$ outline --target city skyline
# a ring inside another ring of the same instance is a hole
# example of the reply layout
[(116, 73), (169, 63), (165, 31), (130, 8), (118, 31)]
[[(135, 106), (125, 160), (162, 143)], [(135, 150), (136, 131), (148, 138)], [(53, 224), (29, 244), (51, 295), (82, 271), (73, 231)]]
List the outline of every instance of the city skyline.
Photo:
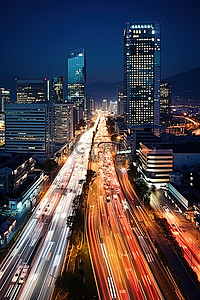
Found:
[[(176, 73), (192, 69), (200, 65), (198, 53), (198, 45), (199, 41), (195, 39), (199, 22), (197, 16), (199, 5), (198, 1), (192, 1), (188, 4), (182, 3), (180, 12), (179, 1), (168, 2), (167, 6), (157, 1), (150, 3), (144, 0), (142, 6), (135, 2), (127, 2), (127, 6), (122, 6), (119, 1), (99, 4), (92, 6), (89, 0), (83, 4), (78, 0), (76, 10), (73, 4), (66, 4), (62, 1), (59, 7), (54, 7), (51, 1), (48, 1), (48, 7), (44, 1), (40, 4), (36, 1), (33, 6), (22, 1), (16, 4), (14, 2), (8, 10), (7, 4), (4, 3), (2, 9), (9, 12), (9, 17), (6, 13), (1, 18), (2, 38), (6, 42), (1, 50), (1, 66), (4, 71), (0, 78), (0, 82), (1, 86), (9, 87), (16, 76), (20, 79), (32, 78), (34, 79), (47, 77), (51, 78), (55, 76), (66, 76), (66, 61), (67, 53), (72, 49), (77, 49), (81, 47), (85, 47), (87, 51), (87, 83), (98, 82), (114, 82), (122, 80), (123, 76), (123, 29), (126, 21), (134, 22), (157, 21), (161, 21), (161, 30), (163, 39), (162, 44), (162, 78), (165, 78)], [(185, 43), (185, 40), (189, 36), (192, 43)], [(187, 54), (190, 49), (190, 59), (187, 59)], [(77, 16), (75, 22), (72, 16)], [(34, 21), (37, 16), (37, 22)], [(191, 47), (194, 43), (195, 47)]]
[(55, 299), (144, 300), (191, 300), (200, 298), (200, 91), (198, 80), (200, 76), (200, 59), (199, 55), (200, 41), (198, 37), (200, 2), (196, 0), (186, 1), (135, 0), (81, 1), (72, 2), (61, 0), (57, 3), (51, 0), (17, 1), (10, 0), (9, 4), (4, 2), (1, 7), (2, 15), (0, 20), (2, 45), (0, 55), (0, 159), (0, 300), (51, 300)]

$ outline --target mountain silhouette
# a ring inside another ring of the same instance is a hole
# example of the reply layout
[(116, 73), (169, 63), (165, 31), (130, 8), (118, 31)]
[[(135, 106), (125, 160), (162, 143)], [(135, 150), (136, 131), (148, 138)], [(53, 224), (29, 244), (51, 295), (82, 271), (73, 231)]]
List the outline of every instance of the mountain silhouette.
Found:
[[(172, 83), (172, 95), (174, 103), (186, 104), (190, 103), (193, 105), (200, 104), (200, 67), (189, 71), (176, 74), (165, 79)], [(122, 81), (113, 83), (105, 82), (98, 82), (86, 85), (86, 93), (94, 97), (97, 102), (101, 102), (104, 98), (108, 100), (117, 100), (117, 85), (123, 85)]]

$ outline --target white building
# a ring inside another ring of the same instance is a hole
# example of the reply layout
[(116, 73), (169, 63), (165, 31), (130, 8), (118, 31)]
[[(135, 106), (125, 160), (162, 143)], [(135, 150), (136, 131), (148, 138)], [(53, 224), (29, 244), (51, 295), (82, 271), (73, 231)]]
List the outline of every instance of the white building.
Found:
[(163, 149), (155, 146), (149, 145), (145, 145), (141, 143), (138, 151), (137, 152), (139, 156), (139, 170), (141, 173), (143, 177), (146, 182), (150, 187), (154, 185), (157, 189), (161, 186), (165, 186), (168, 181), (169, 183), (169, 173), (173, 171), (173, 154), (172, 149)]

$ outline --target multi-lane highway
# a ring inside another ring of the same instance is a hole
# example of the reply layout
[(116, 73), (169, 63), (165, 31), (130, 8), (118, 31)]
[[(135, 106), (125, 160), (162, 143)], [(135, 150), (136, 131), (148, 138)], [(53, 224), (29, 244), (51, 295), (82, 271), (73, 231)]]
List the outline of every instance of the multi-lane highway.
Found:
[(121, 189), (115, 170), (112, 154), (112, 150), (109, 145), (110, 139), (106, 130), (104, 117), (102, 115), (99, 125), (96, 140), (99, 145), (94, 156), (98, 161), (93, 164), (95, 169), (95, 164), (98, 165), (97, 192), (97, 202), (91, 201), (92, 197), (89, 196), (89, 204), (87, 216), (87, 233), (92, 263), (97, 285), (101, 299), (164, 299), (164, 297), (171, 299), (177, 299), (179, 298), (172, 284), (170, 290), (162, 292), (155, 279), (151, 271), (150, 264), (154, 265), (155, 255), (150, 251), (139, 227), (134, 221), (125, 198)]
[(81, 194), (82, 188), (82, 179), (85, 179), (87, 171), (89, 154), (92, 142), (93, 132), (98, 123), (98, 118), (94, 127), (83, 134), (75, 148), (53, 182), (46, 194), (30, 218), (17, 242), (0, 267), (0, 299), (16, 299), (17, 297), (24, 300), (33, 299), (50, 299), (57, 276), (60, 274), (67, 246), (67, 241), (69, 230), (67, 223), (67, 217), (73, 213), (72, 204), (75, 197)]
[[(155, 229), (152, 222), (143, 206), (140, 204), (140, 200), (135, 192), (133, 187), (129, 181), (127, 172), (125, 168), (119, 168), (120, 181), (130, 206), (134, 212), (134, 216), (133, 217), (136, 222), (139, 222), (139, 226), (143, 230), (139, 236), (138, 230), (135, 230), (138, 240), (144, 252), (147, 251), (153, 259), (148, 262), (164, 295), (166, 299), (173, 299), (182, 298), (181, 294), (170, 273), (168, 269), (165, 269), (163, 265), (156, 254), (155, 247), (149, 234), (146, 226), (152, 230), (154, 230), (157, 237), (159, 237), (157, 230)], [(140, 226), (144, 224), (145, 226)]]

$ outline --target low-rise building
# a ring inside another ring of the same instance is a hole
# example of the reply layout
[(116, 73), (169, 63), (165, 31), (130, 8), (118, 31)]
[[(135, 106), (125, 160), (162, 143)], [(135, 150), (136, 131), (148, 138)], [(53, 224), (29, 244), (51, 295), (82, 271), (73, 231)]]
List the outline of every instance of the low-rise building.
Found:
[(1, 156), (0, 159), (0, 192), (5, 194), (14, 193), (27, 179), (29, 174), (33, 171), (35, 164), (34, 156), (29, 154), (19, 155), (12, 155), (11, 157), (7, 156)]
[(169, 149), (163, 149), (158, 146), (146, 145), (140, 143), (139, 150), (138, 149), (137, 153), (139, 156), (139, 170), (147, 184), (151, 187), (154, 186), (157, 188), (164, 186), (169, 182), (169, 173), (173, 171), (173, 154), (172, 149), (168, 148)]
[(6, 238), (9, 233), (10, 232), (11, 232), (13, 228), (16, 224), (16, 220), (12, 217), (11, 216), (7, 216), (0, 214), (0, 245), (2, 246)]
[(29, 177), (25, 183), (14, 193), (12, 193), (8, 195), (9, 201), (9, 208), (12, 210), (21, 210), (26, 207), (26, 208), (30, 208), (34, 207), (35, 204), (37, 199), (37, 196), (41, 188), (42, 183), (45, 179), (44, 173), (40, 170), (38, 170), (29, 175)]
[(191, 143), (187, 144), (176, 144), (178, 145), (172, 144), (167, 145), (173, 150), (174, 166), (174, 170), (179, 170), (184, 167), (190, 167), (200, 163), (200, 144), (194, 144)]
[(35, 163), (34, 156), (29, 154), (18, 154), (8, 154), (0, 156), (0, 192), (3, 200), (2, 205), (8, 198), (9, 204), (9, 208), (13, 210), (20, 210), (26, 207), (30, 208), (34, 206), (36, 201), (36, 198), (41, 187), (43, 182), (46, 178), (43, 171), (34, 169)]
[(187, 184), (178, 185), (174, 183), (172, 183), (168, 182), (166, 188), (165, 195), (182, 211), (187, 210), (193, 210), (193, 205), (198, 205), (199, 202), (200, 204), (200, 191), (193, 187)]

